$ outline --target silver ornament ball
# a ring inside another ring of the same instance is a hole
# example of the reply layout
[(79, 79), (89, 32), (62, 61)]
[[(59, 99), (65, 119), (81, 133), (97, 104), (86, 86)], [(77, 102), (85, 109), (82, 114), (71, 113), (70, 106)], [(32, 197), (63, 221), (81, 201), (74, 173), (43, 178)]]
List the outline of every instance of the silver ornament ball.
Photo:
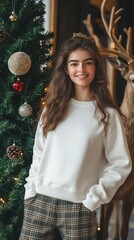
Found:
[(19, 114), (20, 116), (25, 118), (30, 116), (32, 113), (32, 108), (29, 104), (28, 105), (26, 101), (25, 103), (20, 106), (18, 112), (19, 110)]

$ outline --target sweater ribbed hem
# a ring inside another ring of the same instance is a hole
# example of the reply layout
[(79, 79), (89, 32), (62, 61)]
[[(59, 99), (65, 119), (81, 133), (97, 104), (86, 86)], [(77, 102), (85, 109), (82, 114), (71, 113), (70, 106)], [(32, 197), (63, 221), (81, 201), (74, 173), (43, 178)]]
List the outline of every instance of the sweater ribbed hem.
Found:
[(51, 197), (60, 199), (73, 202), (78, 203), (82, 202), (85, 198), (86, 195), (77, 193), (76, 192), (68, 191), (66, 190), (68, 189), (57, 188), (53, 188), (46, 186), (41, 186), (37, 185), (36, 187), (36, 191), (37, 193)]

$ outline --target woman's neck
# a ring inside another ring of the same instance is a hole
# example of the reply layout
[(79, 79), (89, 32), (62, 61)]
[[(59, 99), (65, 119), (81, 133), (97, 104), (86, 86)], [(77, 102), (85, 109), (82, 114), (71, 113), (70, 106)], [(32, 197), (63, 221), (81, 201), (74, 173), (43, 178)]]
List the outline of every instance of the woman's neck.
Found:
[(86, 90), (81, 91), (83, 90), (78, 90), (78, 88), (76, 92), (75, 90), (74, 99), (75, 99), (79, 101), (91, 101), (95, 99), (92, 94), (91, 95), (89, 88), (88, 91)]

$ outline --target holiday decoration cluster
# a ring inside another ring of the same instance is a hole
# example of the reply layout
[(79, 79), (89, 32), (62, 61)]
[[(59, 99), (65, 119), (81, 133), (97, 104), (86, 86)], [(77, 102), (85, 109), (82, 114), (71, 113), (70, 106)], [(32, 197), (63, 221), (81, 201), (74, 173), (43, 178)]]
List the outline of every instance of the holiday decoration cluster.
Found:
[[(20, 80), (20, 76), (24, 75), (25, 74), (30, 70), (31, 65), (31, 61), (30, 57), (24, 52), (21, 51), (17, 52), (16, 52), (11, 55), (8, 61), (8, 67), (11, 73), (15, 75), (17, 78), (17, 79), (13, 84), (13, 88), (16, 92), (21, 93), (24, 87), (24, 83)], [(22, 151), (14, 142), (12, 145), (7, 148), (7, 156), (12, 160), (13, 160), (17, 159), (23, 155)], [(26, 101), (19, 107), (18, 112), (20, 116), (24, 118), (29, 117), (32, 113), (32, 108)]]
[[(20, 52), (13, 53), (10, 57), (8, 61), (8, 67), (11, 73), (15, 75), (17, 78), (17, 79), (13, 84), (13, 89), (18, 92), (21, 93), (24, 87), (24, 83), (20, 80), (20, 76), (21, 76), (27, 73), (29, 70), (31, 66), (31, 60), (29, 56), (24, 52), (18, 51)], [(18, 111), (20, 115), (20, 116), (25, 118), (30, 116), (32, 113), (32, 108), (27, 102), (23, 102), (25, 103), (21, 105)]]

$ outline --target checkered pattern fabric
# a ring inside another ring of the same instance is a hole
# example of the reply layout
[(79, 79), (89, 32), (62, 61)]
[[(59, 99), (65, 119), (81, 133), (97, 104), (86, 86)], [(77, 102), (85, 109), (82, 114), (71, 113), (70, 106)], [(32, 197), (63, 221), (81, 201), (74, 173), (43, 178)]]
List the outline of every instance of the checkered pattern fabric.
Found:
[[(75, 203), (45, 196), (38, 194), (36, 196), (28, 199), (24, 201), (24, 219), (21, 234), (19, 240), (57, 240), (61, 239), (66, 240), (96, 240), (97, 223), (96, 218), (96, 213), (89, 210), (81, 203)], [(56, 229), (59, 229), (60, 237), (57, 233)]]

